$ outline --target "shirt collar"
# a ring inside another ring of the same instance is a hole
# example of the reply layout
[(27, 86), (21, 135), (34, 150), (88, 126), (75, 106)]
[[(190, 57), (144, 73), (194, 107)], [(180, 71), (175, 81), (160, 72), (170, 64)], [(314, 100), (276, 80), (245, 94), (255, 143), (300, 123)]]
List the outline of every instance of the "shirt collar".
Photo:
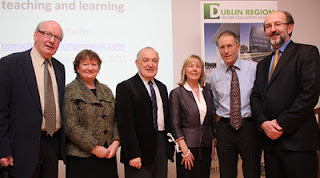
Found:
[[(138, 74), (145, 85), (147, 85), (149, 81), (147, 80), (138, 72)], [(154, 79), (150, 81), (153, 82), (151, 83), (155, 84)]]
[[(283, 52), (287, 46), (291, 41), (291, 39), (290, 39), (283, 44), (283, 45), (278, 48), (280, 51), (281, 52)], [(275, 51), (275, 49), (272, 50)]]
[[(233, 65), (234, 66), (240, 70), (241, 70), (241, 60), (239, 57)], [(230, 66), (229, 66), (225, 63), (223, 63), (223, 68), (226, 73), (228, 72)]]
[[(38, 64), (39, 66), (43, 65), (45, 60), (47, 60), (42, 56), (41, 55), (35, 47), (34, 46), (31, 50), (31, 55), (32, 55), (36, 58), (34, 59)], [(51, 58), (49, 59), (48, 59), (50, 66), (52, 63)]]
[[(192, 92), (193, 91), (191, 87), (189, 86), (187, 82), (185, 82), (183, 86), (187, 91), (191, 91)], [(200, 92), (201, 91), (202, 93), (203, 88), (201, 87), (200, 86), (198, 82), (198, 87)]]

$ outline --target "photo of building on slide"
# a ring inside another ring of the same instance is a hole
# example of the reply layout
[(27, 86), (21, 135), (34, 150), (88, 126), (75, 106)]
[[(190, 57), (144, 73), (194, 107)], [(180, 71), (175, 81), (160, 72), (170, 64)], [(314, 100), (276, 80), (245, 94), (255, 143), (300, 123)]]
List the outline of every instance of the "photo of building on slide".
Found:
[(271, 53), (272, 49), (270, 44), (269, 44), (263, 28), (263, 23), (205, 23), (204, 26), (205, 58), (204, 56), (205, 62), (205, 72), (208, 77), (213, 69), (222, 64), (223, 62), (221, 57), (217, 45), (216, 47), (216, 42), (218, 38), (221, 33), (227, 30), (233, 31), (239, 37), (241, 46), (240, 53), (240, 57), (241, 59), (259, 62), (265, 57)]

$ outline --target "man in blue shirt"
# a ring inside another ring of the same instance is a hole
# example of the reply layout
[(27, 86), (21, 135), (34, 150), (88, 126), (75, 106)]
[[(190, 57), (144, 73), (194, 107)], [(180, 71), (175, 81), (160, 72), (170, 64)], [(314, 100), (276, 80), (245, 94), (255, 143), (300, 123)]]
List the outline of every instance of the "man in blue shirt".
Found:
[(259, 125), (264, 133), (264, 154), (266, 166), (266, 176), (273, 178), (299, 178), (303, 177), (310, 178), (316, 178), (318, 169), (317, 151), (319, 148), (319, 130), (313, 109), (317, 103), (320, 91), (320, 61), (318, 49), (314, 46), (302, 44), (298, 44), (291, 41), (291, 37), (294, 25), (294, 21), (290, 13), (283, 11), (270, 13), (266, 18), (264, 24), (264, 28), (269, 42), (275, 51), (279, 51), (279, 59), (277, 59), (276, 52), (268, 56), (258, 64), (256, 79), (251, 97), (251, 104), (254, 118), (257, 118)]
[(217, 150), (220, 168), (220, 178), (237, 178), (237, 173), (238, 155), (239, 153), (243, 161), (243, 172), (245, 177), (256, 178), (260, 178), (260, 159), (261, 151), (259, 141), (259, 132), (256, 122), (252, 117), (250, 103), (250, 97), (255, 78), (256, 70), (256, 63), (251, 61), (241, 60), (238, 55), (240, 50), (240, 46), (239, 39), (236, 34), (230, 31), (225, 31), (218, 37), (217, 46), (224, 63), (212, 72), (210, 79), (214, 97), (214, 102), (217, 109), (216, 114), (221, 117), (216, 126), (217, 144)]

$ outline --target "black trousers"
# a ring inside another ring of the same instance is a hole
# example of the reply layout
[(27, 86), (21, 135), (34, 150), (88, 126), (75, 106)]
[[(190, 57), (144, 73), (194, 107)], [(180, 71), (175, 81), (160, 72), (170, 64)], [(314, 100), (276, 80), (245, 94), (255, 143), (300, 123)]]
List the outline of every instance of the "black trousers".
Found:
[(271, 141), (266, 144), (264, 148), (264, 153), (266, 173), (266, 178), (318, 178), (318, 157), (316, 151), (291, 151), (282, 149), (282, 144), (280, 139), (275, 141)]
[(58, 131), (52, 137), (46, 134), (46, 132), (42, 132), (41, 136), (40, 147), (39, 159), (36, 168), (32, 177), (33, 178), (57, 178), (58, 176), (58, 170), (59, 150), (59, 137), (60, 131)]
[(250, 118), (244, 119), (243, 123), (239, 130), (235, 130), (230, 124), (230, 120), (226, 118), (221, 118), (217, 125), (216, 136), (217, 134), (217, 150), (220, 168), (220, 178), (237, 178), (237, 173), (238, 155), (239, 153), (243, 162), (243, 171), (244, 177), (249, 178), (260, 178), (261, 147), (261, 134), (258, 129), (256, 122)]
[(201, 150), (201, 160), (199, 154), (199, 149), (201, 148), (189, 148), (193, 155), (195, 159), (193, 163), (194, 163), (194, 167), (191, 168), (191, 170), (185, 169), (185, 164), (181, 165), (182, 158), (181, 153), (176, 153), (176, 162), (177, 174), (177, 178), (208, 178), (210, 177), (211, 159), (212, 148), (211, 146), (209, 147), (202, 147)]
[(157, 139), (157, 150), (154, 161), (150, 165), (146, 165), (142, 164), (142, 167), (139, 169), (134, 168), (129, 165), (125, 165), (125, 177), (128, 178), (167, 178), (168, 168), (168, 159), (166, 149), (166, 135), (162, 132), (158, 132)]
[(99, 158), (95, 156), (94, 156), (87, 158), (83, 158), (72, 156), (67, 156), (66, 172), (67, 178), (107, 178), (118, 178), (116, 156), (110, 159), (104, 158)]

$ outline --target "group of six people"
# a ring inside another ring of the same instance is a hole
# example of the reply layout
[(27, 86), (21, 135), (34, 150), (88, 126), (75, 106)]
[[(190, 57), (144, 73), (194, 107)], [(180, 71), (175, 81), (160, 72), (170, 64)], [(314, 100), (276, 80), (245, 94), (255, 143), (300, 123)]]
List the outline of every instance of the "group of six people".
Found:
[[(64, 35), (60, 26), (56, 21), (44, 21), (39, 24), (34, 33), (34, 47), (28, 51), (12, 54), (2, 58), (0, 63), (0, 164), (7, 168), (10, 177), (25, 178), (50, 178), (58, 177), (58, 159), (66, 160), (66, 178), (96, 177), (118, 177), (117, 169), (116, 152), (121, 144), (121, 160), (125, 169), (125, 178), (166, 178), (168, 173), (168, 159), (173, 162), (174, 144), (168, 140), (173, 140), (178, 146), (176, 150), (176, 166), (177, 178), (210, 178), (211, 161), (217, 148), (221, 178), (236, 178), (239, 153), (243, 162), (243, 177), (256, 178), (260, 177), (260, 160), (263, 147), (267, 178), (304, 177), (316, 178), (318, 174), (319, 129), (313, 109), (318, 100), (320, 89), (320, 61), (318, 49), (314, 46), (294, 43), (291, 39), (294, 23), (290, 12), (278, 11), (267, 15), (264, 24), (264, 30), (274, 52), (259, 63), (243, 60), (238, 55), (241, 49), (239, 38), (233, 31), (225, 31), (220, 34), (216, 45), (224, 62), (208, 76), (205, 75), (205, 64), (199, 56), (191, 55), (187, 57), (181, 70), (181, 78), (177, 87), (168, 94), (166, 86), (155, 78), (160, 60), (158, 52), (151, 47), (145, 47), (138, 52), (135, 62), (138, 72), (135, 76), (118, 84), (115, 97), (110, 89), (96, 79), (103, 62), (95, 51), (85, 49), (78, 53), (73, 63), (76, 77), (72, 82), (65, 86), (64, 65), (52, 57), (56, 52)], [(210, 81), (210, 86), (205, 86), (205, 80)]]

